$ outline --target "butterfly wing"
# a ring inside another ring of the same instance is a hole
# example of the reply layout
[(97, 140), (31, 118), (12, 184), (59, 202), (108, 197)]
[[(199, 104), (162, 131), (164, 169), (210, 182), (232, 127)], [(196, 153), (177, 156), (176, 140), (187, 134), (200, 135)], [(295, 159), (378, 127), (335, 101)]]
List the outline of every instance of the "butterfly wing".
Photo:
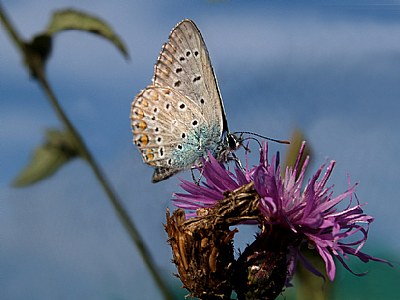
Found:
[(134, 142), (138, 147), (142, 155), (144, 162), (156, 168), (153, 177), (154, 182), (160, 181), (167, 178), (180, 171), (188, 168), (200, 162), (202, 157), (206, 155), (208, 150), (215, 155), (218, 151), (218, 144), (214, 142), (220, 138), (220, 134), (219, 127), (208, 121), (200, 111), (200, 107), (183, 94), (175, 90), (168, 87), (162, 87), (151, 85), (136, 96), (131, 108), (131, 122), (134, 138)]
[(155, 67), (153, 81), (153, 85), (168, 86), (182, 93), (199, 106), (201, 112), (207, 120), (214, 122), (214, 126), (219, 126), (221, 134), (228, 132), (228, 128), (222, 100), (215, 75), (213, 70), (207, 48), (199, 30), (193, 21), (186, 19), (177, 24), (170, 34), (168, 42), (164, 44)]
[(134, 140), (142, 154), (144, 162), (156, 168), (152, 180), (159, 181), (169, 177), (181, 170), (189, 168), (200, 162), (202, 157), (206, 156), (208, 150), (217, 158), (225, 147), (228, 128), (222, 101), (207, 49), (199, 30), (191, 20), (183, 20), (171, 31), (168, 42), (164, 44), (154, 69), (153, 83), (137, 95), (132, 105), (131, 117)]

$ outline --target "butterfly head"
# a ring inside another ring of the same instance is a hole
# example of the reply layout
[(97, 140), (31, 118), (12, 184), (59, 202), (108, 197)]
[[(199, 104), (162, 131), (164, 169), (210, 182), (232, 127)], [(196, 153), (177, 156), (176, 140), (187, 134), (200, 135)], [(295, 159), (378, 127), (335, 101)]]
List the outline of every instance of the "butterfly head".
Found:
[[(228, 147), (227, 151), (230, 153), (237, 150), (238, 148), (243, 147), (247, 152), (251, 152), (251, 151), (245, 144), (244, 146), (244, 141), (249, 140), (249, 137), (244, 137), (244, 134), (248, 132), (237, 132), (235, 133), (231, 133), (227, 134), (227, 143)], [(260, 144), (258, 141), (258, 140), (256, 141)], [(239, 134), (239, 135), (236, 134), (240, 133)]]
[(234, 151), (236, 151), (241, 145), (242, 147), (242, 143), (243, 139), (241, 134), (238, 138), (238, 136), (232, 133), (228, 133), (226, 137), (227, 143), (227, 150), (231, 152)]
[(241, 146), (242, 146), (242, 139), (241, 134), (239, 137), (232, 133), (227, 133), (226, 131), (222, 139), (222, 143), (220, 143), (220, 147), (216, 157), (220, 162), (226, 162), (231, 159), (230, 158), (230, 154), (231, 154), (235, 151)]

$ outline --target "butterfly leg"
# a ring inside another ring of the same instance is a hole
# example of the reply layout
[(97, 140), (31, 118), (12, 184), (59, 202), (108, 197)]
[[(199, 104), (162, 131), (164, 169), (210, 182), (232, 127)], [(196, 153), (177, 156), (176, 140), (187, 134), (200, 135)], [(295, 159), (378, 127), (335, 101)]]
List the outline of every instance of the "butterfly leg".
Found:
[(238, 167), (239, 168), (243, 171), (245, 171), (245, 169), (242, 165), (240, 160), (239, 159), (235, 154), (234, 152), (230, 152), (231, 156), (228, 156), (227, 160), (235, 161), (235, 162)]
[(203, 176), (204, 170), (205, 169), (201, 168), (200, 173), (198, 178), (196, 180), (196, 177), (193, 170), (198, 169), (198, 167), (194, 166), (192, 167), (191, 168), (192, 179), (195, 184), (199, 186), (200, 184), (200, 182)]
[(195, 175), (193, 170), (194, 170), (193, 166), (190, 170), (191, 170), (192, 178), (193, 182), (197, 184), (198, 185), (197, 181), (195, 177)]

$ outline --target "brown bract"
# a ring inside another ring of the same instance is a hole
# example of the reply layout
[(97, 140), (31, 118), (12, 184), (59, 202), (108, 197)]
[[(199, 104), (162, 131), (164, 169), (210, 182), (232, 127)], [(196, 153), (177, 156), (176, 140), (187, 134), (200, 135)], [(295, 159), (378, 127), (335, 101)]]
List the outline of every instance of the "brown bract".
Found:
[(234, 255), (233, 238), (238, 229), (230, 230), (229, 227), (247, 221), (259, 219), (258, 202), (260, 196), (254, 191), (253, 182), (226, 194), (224, 199), (212, 208), (202, 209), (197, 212), (198, 216), (187, 220), (184, 212), (181, 208), (172, 213), (172, 217), (167, 210), (167, 222), (165, 226), (173, 253), (173, 262), (177, 265), (178, 276), (186, 289), (190, 291), (190, 296), (202, 299), (229, 299), (232, 291), (232, 275), (235, 262)]

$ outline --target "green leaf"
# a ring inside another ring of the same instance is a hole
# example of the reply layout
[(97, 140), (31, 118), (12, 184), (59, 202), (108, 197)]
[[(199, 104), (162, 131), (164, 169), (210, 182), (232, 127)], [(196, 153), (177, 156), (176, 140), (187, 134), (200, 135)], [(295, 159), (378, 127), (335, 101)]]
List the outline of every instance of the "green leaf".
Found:
[[(302, 254), (319, 272), (325, 276), (325, 279), (315, 275), (310, 271), (301, 263), (297, 263), (295, 275), (292, 281), (293, 287), (288, 288), (276, 299), (281, 300), (323, 300), (332, 299), (333, 283), (326, 279), (325, 265), (323, 260), (319, 255), (316, 250), (303, 249)], [(354, 298), (348, 298), (344, 297), (338, 299), (356, 299)]]
[(47, 60), (51, 53), (52, 49), (52, 39), (50, 35), (46, 34), (39, 34), (33, 37), (31, 41), (27, 43), (24, 43), (25, 49), (25, 63), (29, 66), (30, 73), (33, 77), (37, 77), (39, 72), (44, 73), (44, 68)]
[(54, 174), (60, 167), (73, 158), (77, 156), (79, 152), (77, 147), (75, 145), (74, 139), (71, 134), (54, 129), (47, 130), (45, 143), (37, 148), (32, 156), (31, 160), (28, 165), (24, 168), (13, 182), (13, 186), (18, 187), (22, 187), (30, 185), (42, 180)]
[(122, 41), (109, 25), (103, 20), (95, 16), (79, 11), (71, 9), (66, 9), (55, 12), (47, 28), (46, 33), (52, 36), (56, 33), (67, 30), (78, 30), (90, 32), (99, 35), (113, 43), (122, 53), (127, 59), (129, 56), (126, 48)]
[[(324, 279), (315, 275), (305, 268), (303, 264), (298, 263), (295, 274), (295, 284), (298, 286), (297, 291), (297, 300), (306, 300), (310, 299), (321, 300), (329, 299), (332, 292), (333, 282), (329, 281), (328, 279)], [(327, 278), (324, 261), (320, 256), (316, 250), (311, 250), (307, 249), (309, 250), (302, 251), (302, 255), (322, 274)]]

